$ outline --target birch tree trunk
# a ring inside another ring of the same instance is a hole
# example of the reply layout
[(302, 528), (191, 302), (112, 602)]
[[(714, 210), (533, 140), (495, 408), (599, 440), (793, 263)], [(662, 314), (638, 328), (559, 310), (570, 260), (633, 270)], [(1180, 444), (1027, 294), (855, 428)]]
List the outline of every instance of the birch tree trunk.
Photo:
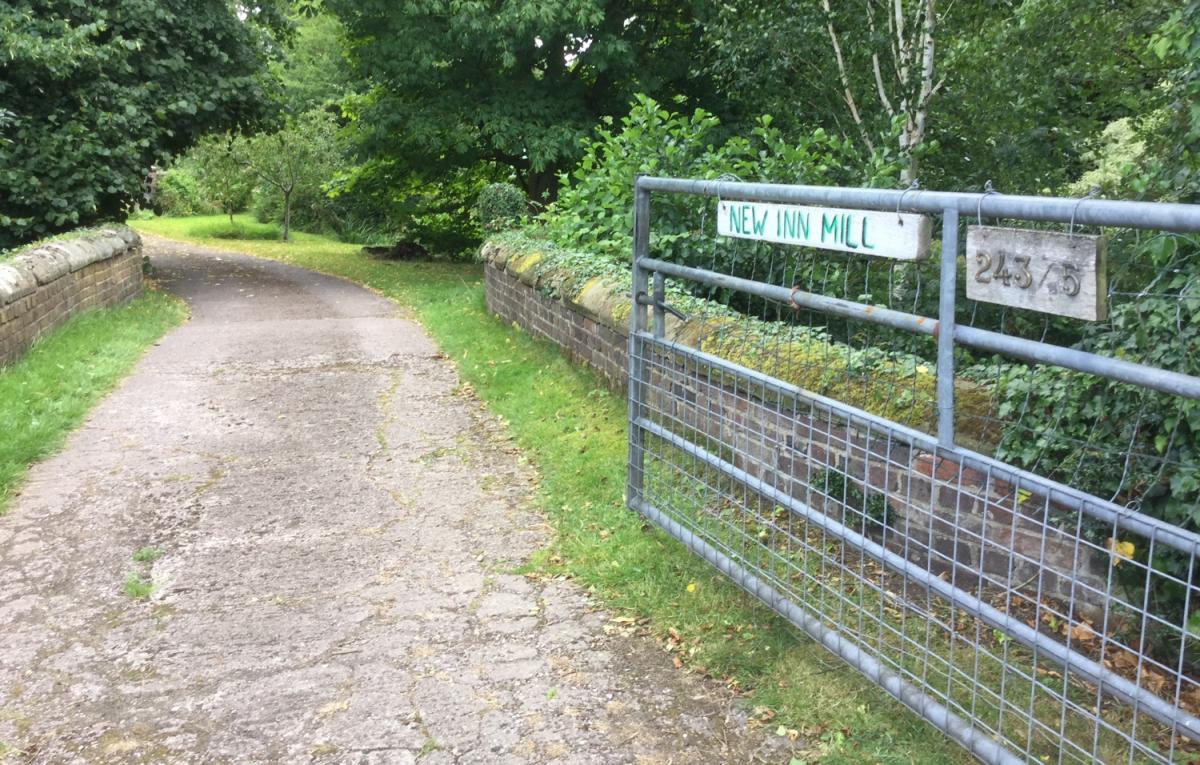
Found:
[[(919, 169), (918, 149), (926, 140), (929, 107), (942, 83), (936, 80), (936, 0), (917, 0), (906, 10), (904, 0), (864, 0), (868, 30), (872, 41), (880, 40), (877, 15), (886, 20), (887, 47), (874, 49), (870, 52), (871, 75), (880, 110), (892, 121), (901, 118), (903, 125), (899, 138), (899, 151), (905, 162), (900, 181), (909, 186), (917, 177)], [(826, 27), (846, 105), (867, 151), (875, 151), (868, 127), (870, 114), (864, 110), (855, 94), (840, 35), (836, 27), (830, 0), (821, 0), (827, 21)]]

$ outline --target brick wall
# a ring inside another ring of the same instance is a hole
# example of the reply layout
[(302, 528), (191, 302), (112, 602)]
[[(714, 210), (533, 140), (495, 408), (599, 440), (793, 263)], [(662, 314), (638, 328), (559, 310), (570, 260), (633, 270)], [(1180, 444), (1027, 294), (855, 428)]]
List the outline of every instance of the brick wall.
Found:
[[(698, 440), (737, 447), (736, 465), (761, 481), (857, 528), (862, 508), (852, 508), (821, 492), (818, 475), (833, 467), (866, 498), (878, 497), (888, 504), (888, 526), (869, 529), (869, 535), (915, 564), (952, 579), (967, 590), (980, 585), (1065, 601), (1076, 601), (1079, 613), (1095, 615), (1107, 598), (1107, 560), (1093, 546), (1078, 543), (1074, 523), (1059, 529), (1054, 519), (1066, 512), (1011, 475), (998, 470), (986, 472), (899, 442), (879, 427), (816, 411), (805, 402), (774, 392), (760, 391), (741, 380), (734, 390), (680, 358), (659, 358), (651, 366), (648, 402), (657, 420), (691, 432)], [(508, 273), (499, 259), (487, 263), (485, 274), (487, 307), (492, 313), (560, 346), (572, 359), (598, 370), (613, 390), (626, 390), (627, 331), (583, 306), (540, 293), (530, 272)]]
[(578, 306), (548, 297), (500, 268), (488, 263), (485, 270), (485, 290), (488, 310), (508, 322), (517, 324), (530, 334), (547, 339), (561, 347), (572, 360), (588, 365), (600, 373), (612, 389), (621, 392), (625, 390), (627, 379), (627, 333), (608, 326), (603, 320)]
[(73, 316), (90, 309), (117, 305), (134, 297), (142, 288), (141, 239), (131, 228), (120, 227), (93, 232), (78, 238), (51, 242), (21, 253), (0, 263), (0, 367), (12, 363), (39, 337), (64, 323)]

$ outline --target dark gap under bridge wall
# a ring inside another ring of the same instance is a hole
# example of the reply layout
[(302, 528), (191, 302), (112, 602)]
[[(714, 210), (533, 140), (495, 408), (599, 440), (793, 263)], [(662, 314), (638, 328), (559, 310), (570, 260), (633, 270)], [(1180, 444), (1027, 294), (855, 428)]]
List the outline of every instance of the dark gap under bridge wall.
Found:
[[(1104, 609), (1109, 562), (1077, 542), (1074, 515), (1000, 475), (982, 471), (898, 441), (881, 428), (817, 410), (804, 401), (698, 371), (684, 359), (663, 354), (652, 365), (647, 403), (656, 421), (670, 423), (704, 441), (731, 447), (736, 466), (763, 482), (868, 535), (906, 559), (985, 597), (1018, 590), (1027, 602), (1039, 597), (1075, 604), (1074, 618), (1093, 618)], [(486, 301), (489, 312), (559, 346), (570, 358), (598, 370), (610, 388), (623, 393), (627, 385), (627, 331), (613, 327), (581, 306), (548, 296), (516, 276), (488, 262), (485, 272)], [(849, 507), (822, 487), (830, 468), (845, 476), (867, 503), (878, 497), (887, 503), (887, 526), (859, 530), (863, 507)]]

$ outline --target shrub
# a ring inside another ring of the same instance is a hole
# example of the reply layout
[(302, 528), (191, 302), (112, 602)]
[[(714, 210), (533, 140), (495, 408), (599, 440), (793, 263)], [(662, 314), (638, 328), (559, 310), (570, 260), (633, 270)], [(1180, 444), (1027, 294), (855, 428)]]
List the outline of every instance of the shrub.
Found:
[[(719, 144), (720, 119), (700, 108), (686, 115), (670, 111), (650, 98), (640, 94), (615, 131), (611, 118), (605, 118), (576, 168), (562, 179), (560, 197), (540, 216), (548, 237), (563, 247), (585, 251), (626, 264), (631, 248), (633, 184), (639, 173), (706, 180), (729, 176), (749, 181), (882, 186), (893, 185), (900, 172), (893, 158), (883, 154), (865, 155), (851, 140), (833, 136), (820, 129), (794, 140), (784, 136), (766, 115), (760, 118), (748, 137), (733, 137)], [(751, 244), (740, 258), (711, 235), (697, 235), (696, 226), (704, 221), (711, 199), (685, 195), (661, 195), (654, 200), (652, 248), (671, 262), (738, 269), (737, 260), (749, 262), (760, 252)], [(880, 141), (880, 145), (895, 145), (895, 141)]]
[(476, 213), (485, 232), (496, 232), (512, 228), (528, 213), (528, 199), (523, 191), (510, 183), (501, 182), (489, 184), (479, 194), (476, 206)]
[(176, 216), (187, 216), (205, 214), (210, 214), (216, 211), (214, 206), (206, 200), (202, 192), (199, 180), (189, 167), (181, 165), (172, 168), (160, 174), (155, 181), (153, 197), (153, 207), (162, 214)]

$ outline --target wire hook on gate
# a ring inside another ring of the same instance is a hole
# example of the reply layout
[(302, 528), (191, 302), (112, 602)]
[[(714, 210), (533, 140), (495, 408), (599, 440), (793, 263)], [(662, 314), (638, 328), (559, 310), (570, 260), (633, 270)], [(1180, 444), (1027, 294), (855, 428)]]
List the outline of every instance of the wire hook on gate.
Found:
[(797, 292), (801, 291), (801, 285), (796, 283), (792, 288), (787, 301), (790, 308), (798, 315), (802, 307), (796, 302), (795, 297)]
[(1080, 206), (1083, 202), (1098, 197), (1102, 189), (1097, 185), (1092, 185), (1087, 194), (1077, 200), (1073, 208), (1068, 230), (1068, 235), (1072, 237), (1077, 213)]
[(920, 189), (919, 179), (913, 179), (909, 186), (903, 190), (897, 204), (896, 212), (899, 225), (904, 225), (900, 212), (904, 198), (910, 191), (919, 191)]
[(721, 192), (721, 184), (731, 182), (744, 183), (743, 179), (732, 173), (723, 173), (715, 179), (717, 185), (716, 190), (716, 198), (719, 206), (723, 200)]
[(977, 224), (981, 226), (983, 225), (982, 218), (982, 203), (987, 196), (999, 193), (994, 188), (992, 180), (988, 179), (985, 183), (983, 192), (977, 201)]

